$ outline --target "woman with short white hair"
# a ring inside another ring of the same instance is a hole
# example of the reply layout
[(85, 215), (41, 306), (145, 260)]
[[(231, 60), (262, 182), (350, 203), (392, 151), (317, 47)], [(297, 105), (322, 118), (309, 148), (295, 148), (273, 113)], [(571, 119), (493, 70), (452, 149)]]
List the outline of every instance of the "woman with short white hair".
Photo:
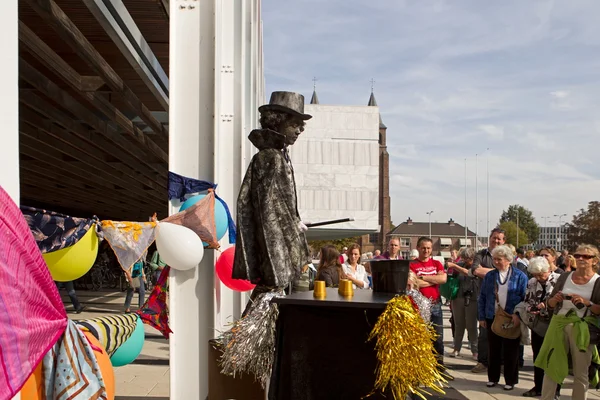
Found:
[[(533, 360), (535, 361), (542, 345), (550, 322), (550, 316), (546, 305), (546, 301), (550, 295), (560, 275), (560, 274), (550, 271), (550, 264), (546, 258), (539, 256), (531, 259), (527, 269), (532, 278), (529, 280), (525, 297), (525, 305), (526, 315), (519, 315), (526, 325), (531, 328), (531, 344), (533, 352)], [(534, 387), (522, 395), (525, 397), (536, 397), (541, 396), (544, 374), (544, 370), (534, 366)], [(560, 392), (560, 385), (558, 385), (556, 395), (559, 396)]]
[(492, 326), (496, 316), (510, 318), (511, 323), (502, 324), (502, 330), (509, 330), (519, 329), (520, 319), (514, 312), (514, 308), (525, 299), (525, 295), (527, 284), (527, 277), (525, 273), (511, 266), (515, 255), (507, 245), (499, 245), (492, 250), (492, 258), (495, 268), (486, 274), (483, 280), (478, 301), (478, 316), (481, 328), (487, 328), (488, 338), (489, 365), (488, 370), (488, 387), (493, 387), (497, 385), (500, 379), (502, 358), (504, 355), (504, 373), (505, 383), (504, 390), (512, 390), (518, 382), (519, 355), (520, 337), (507, 338), (513, 334), (501, 336), (495, 333)]

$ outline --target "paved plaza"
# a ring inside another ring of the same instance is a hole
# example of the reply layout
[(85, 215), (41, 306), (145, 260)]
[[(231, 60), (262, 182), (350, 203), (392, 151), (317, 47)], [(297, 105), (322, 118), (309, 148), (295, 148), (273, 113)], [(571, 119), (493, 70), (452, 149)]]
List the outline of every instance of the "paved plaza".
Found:
[[(141, 355), (135, 362), (126, 366), (115, 368), (116, 400), (132, 400), (147, 399), (164, 400), (169, 399), (169, 343), (157, 330), (145, 325), (146, 339)], [(493, 388), (486, 388), (487, 374), (474, 374), (469, 371), (476, 363), (470, 358), (470, 351), (464, 346), (460, 358), (451, 358), (446, 355), (445, 361), (455, 378), (444, 397), (431, 396), (431, 399), (454, 399), (458, 400), (471, 399), (483, 400), (494, 399), (498, 400), (523, 398), (521, 394), (533, 387), (533, 371), (531, 346), (525, 346), (525, 367), (520, 373), (520, 381), (513, 391), (507, 392), (502, 389), (503, 384)], [(71, 319), (87, 319), (122, 312), (125, 292), (106, 292), (78, 291), (78, 296), (87, 309), (80, 314), (75, 314), (64, 289), (61, 293)], [(450, 314), (447, 306), (444, 310), (445, 327), (444, 338), (447, 353), (451, 351), (451, 336), (449, 320)], [(570, 376), (563, 387), (561, 399), (571, 399), (571, 381)], [(600, 399), (600, 392), (590, 390), (589, 399)], [(137, 303), (137, 294), (135, 294), (133, 304)]]

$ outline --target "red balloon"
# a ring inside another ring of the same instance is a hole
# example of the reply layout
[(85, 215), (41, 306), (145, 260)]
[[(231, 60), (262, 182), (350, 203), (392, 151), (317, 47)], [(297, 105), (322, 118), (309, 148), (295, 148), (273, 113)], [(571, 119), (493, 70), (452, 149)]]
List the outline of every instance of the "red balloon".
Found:
[(233, 266), (235, 250), (235, 246), (231, 246), (222, 253), (216, 262), (215, 269), (218, 277), (224, 285), (233, 290), (240, 292), (245, 292), (254, 289), (255, 285), (247, 280), (239, 279), (232, 279)]

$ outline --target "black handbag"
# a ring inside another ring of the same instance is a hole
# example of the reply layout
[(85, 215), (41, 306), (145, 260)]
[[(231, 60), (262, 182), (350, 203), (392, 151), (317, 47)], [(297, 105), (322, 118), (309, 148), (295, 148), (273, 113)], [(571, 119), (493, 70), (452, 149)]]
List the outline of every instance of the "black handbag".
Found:
[(600, 343), (600, 328), (597, 326), (593, 324), (588, 323), (588, 325), (590, 336), (590, 344), (595, 345), (599, 345)]

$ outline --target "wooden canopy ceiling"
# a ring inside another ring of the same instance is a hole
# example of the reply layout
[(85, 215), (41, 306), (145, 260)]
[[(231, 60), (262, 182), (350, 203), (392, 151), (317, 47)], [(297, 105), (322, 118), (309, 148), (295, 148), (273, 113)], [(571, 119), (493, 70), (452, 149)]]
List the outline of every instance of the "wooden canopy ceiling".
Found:
[[(115, 35), (97, 17), (98, 9), (112, 0), (19, 0), (19, 48), (20, 54), (19, 107), (21, 204), (45, 208), (79, 217), (98, 216), (102, 219), (145, 221), (155, 211), (163, 218), (167, 211), (168, 134), (168, 84), (162, 90), (153, 85), (144, 66), (136, 65), (131, 56), (124, 53), (113, 39)], [(169, 32), (168, 0), (119, 0), (119, 4), (124, 5), (164, 73), (168, 74)]]

